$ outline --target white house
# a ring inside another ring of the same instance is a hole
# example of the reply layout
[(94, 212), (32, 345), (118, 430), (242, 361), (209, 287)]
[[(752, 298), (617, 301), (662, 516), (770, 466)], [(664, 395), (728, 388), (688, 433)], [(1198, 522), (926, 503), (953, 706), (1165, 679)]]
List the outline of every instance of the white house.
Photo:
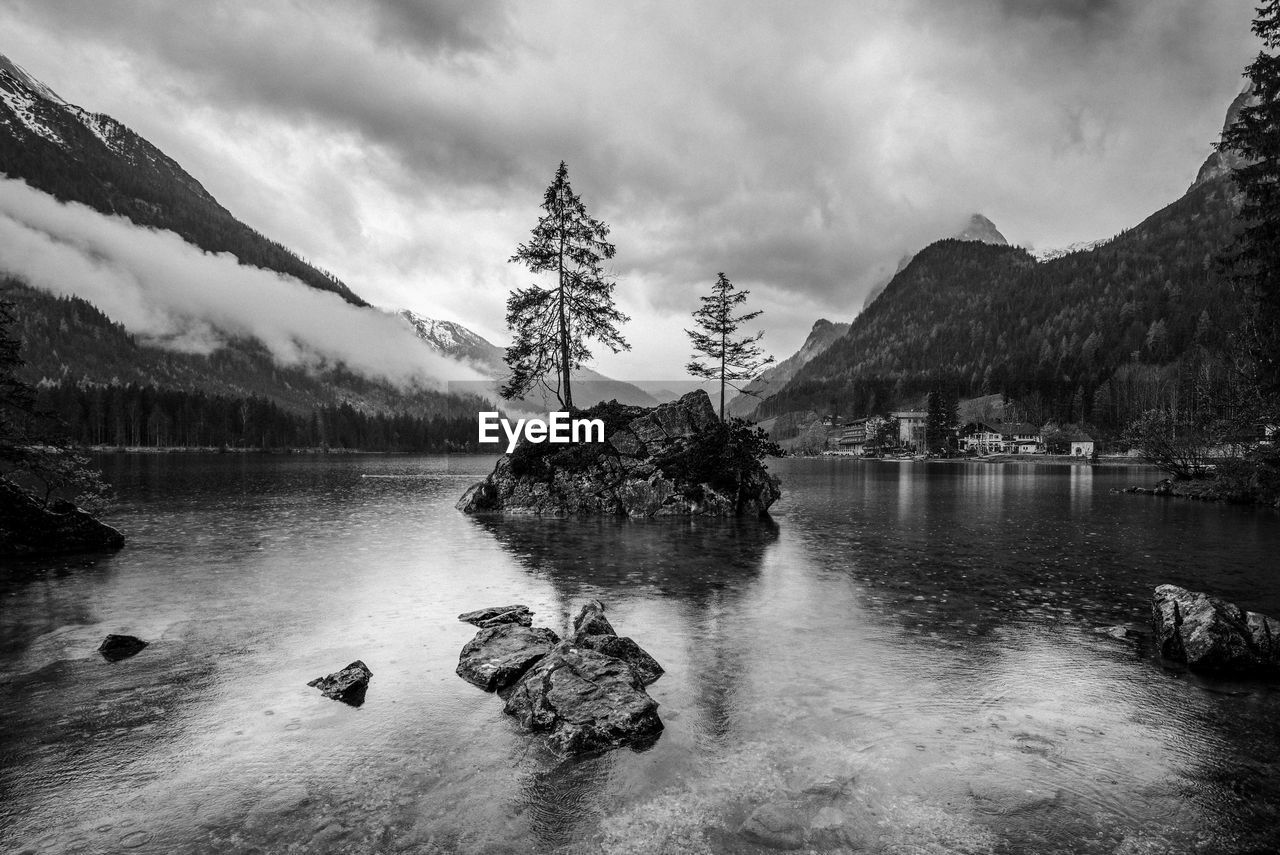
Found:
[(1073, 456), (1084, 457), (1093, 457), (1095, 449), (1095, 442), (1089, 435), (1082, 433), (1073, 433), (1068, 437), (1070, 454)]

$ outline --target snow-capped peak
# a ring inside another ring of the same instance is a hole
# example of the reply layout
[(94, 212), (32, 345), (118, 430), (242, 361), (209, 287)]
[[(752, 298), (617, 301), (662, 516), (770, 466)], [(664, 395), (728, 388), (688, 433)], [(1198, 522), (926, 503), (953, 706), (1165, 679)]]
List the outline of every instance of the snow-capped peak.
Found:
[(8, 74), (30, 91), (40, 97), (53, 103), (65, 106), (66, 102), (46, 85), (31, 75), (23, 68), (2, 54), (0, 54), (0, 71)]

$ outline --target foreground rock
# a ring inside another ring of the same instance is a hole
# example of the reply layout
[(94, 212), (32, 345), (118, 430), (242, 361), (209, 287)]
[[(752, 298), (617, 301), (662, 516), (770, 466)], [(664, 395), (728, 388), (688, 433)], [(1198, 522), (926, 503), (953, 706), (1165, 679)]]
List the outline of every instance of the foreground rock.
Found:
[(604, 605), (593, 599), (586, 604), (575, 618), (572, 640), (575, 646), (587, 648), (623, 661), (629, 665), (641, 685), (650, 685), (665, 673), (660, 664), (631, 638), (618, 636), (604, 614)]
[(551, 749), (563, 754), (599, 751), (630, 744), (634, 745), (656, 736), (664, 728), (657, 712), (658, 704), (647, 694), (630, 666), (622, 660), (566, 642), (558, 646), (529, 670), (511, 690), (504, 709), (529, 730), (546, 733)]
[(512, 605), (486, 608), (458, 615), (459, 620), (482, 628), (486, 628), (507, 623), (515, 623), (525, 626), (531, 626), (533, 612), (525, 605), (518, 604)]
[(319, 688), (325, 696), (357, 707), (363, 703), (372, 673), (362, 661), (357, 660), (341, 670), (323, 677), (317, 678), (309, 682), (308, 686)]
[[(485, 691), (497, 691), (506, 700), (504, 711), (516, 717), (526, 729), (546, 734), (549, 747), (562, 754), (600, 751), (625, 745), (640, 748), (654, 740), (664, 727), (657, 713), (658, 704), (643, 689), (663, 674), (663, 668), (632, 639), (617, 636), (599, 600), (589, 600), (574, 618), (571, 634), (563, 643), (552, 630), (509, 622), (481, 629), (462, 649), (457, 674)], [(518, 606), (468, 612), (460, 617), (468, 622), (487, 621), (524, 609)]]
[(119, 531), (98, 521), (87, 512), (65, 500), (55, 500), (44, 506), (19, 487), (0, 477), (0, 557), (19, 557), (114, 550), (124, 547), (124, 537)]
[(1159, 654), (1166, 660), (1185, 663), (1190, 669), (1203, 672), (1236, 675), (1280, 673), (1280, 622), (1217, 598), (1172, 585), (1162, 585), (1155, 589), (1152, 604), (1152, 614)]
[(108, 634), (97, 650), (108, 661), (115, 662), (132, 657), (148, 646), (148, 642), (144, 641), (133, 636), (126, 635)]
[(465, 680), (486, 691), (492, 692), (501, 690), (516, 682), (535, 663), (550, 652), (560, 640), (558, 635), (550, 629), (529, 627), (516, 623), (507, 623), (483, 629), (462, 648), (456, 673)]
[(490, 476), (467, 491), (456, 506), (467, 513), (492, 512), (541, 515), (622, 515), (632, 517), (683, 516), (725, 516), (763, 514), (781, 496), (778, 481), (757, 458), (724, 453), (743, 439), (721, 424), (706, 392), (700, 390), (649, 410), (613, 404), (601, 405), (582, 414), (586, 418), (601, 417), (606, 425), (606, 442), (571, 445), (523, 444), (499, 460)]

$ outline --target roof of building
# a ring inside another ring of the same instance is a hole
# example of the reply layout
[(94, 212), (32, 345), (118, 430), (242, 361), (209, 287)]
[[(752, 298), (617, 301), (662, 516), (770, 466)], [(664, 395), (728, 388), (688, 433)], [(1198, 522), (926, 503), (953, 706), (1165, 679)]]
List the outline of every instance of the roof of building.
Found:
[(1094, 442), (1093, 438), (1086, 433), (1080, 432), (1072, 432), (1067, 436), (1067, 441), (1072, 442)]

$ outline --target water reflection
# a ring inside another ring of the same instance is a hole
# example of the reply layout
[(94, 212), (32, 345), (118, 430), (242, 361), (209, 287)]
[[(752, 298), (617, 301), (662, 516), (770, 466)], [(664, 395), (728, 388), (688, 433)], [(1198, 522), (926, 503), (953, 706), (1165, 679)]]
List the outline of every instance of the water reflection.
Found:
[[(727, 741), (734, 735), (735, 720), (744, 706), (733, 698), (751, 664), (729, 617), (754, 595), (767, 555), (779, 539), (779, 527), (771, 519), (634, 521), (611, 519), (544, 519), (494, 516), (473, 518), (473, 524), (494, 538), (529, 573), (547, 582), (554, 593), (559, 628), (567, 628), (577, 608), (588, 598), (601, 598), (618, 633), (632, 636), (668, 669), (687, 675), (687, 696), (678, 702), (681, 723), (698, 745)], [(538, 785), (521, 788), (548, 846), (569, 835), (583, 815), (576, 805), (595, 798), (608, 781), (608, 761), (574, 762), (532, 774)], [(661, 681), (649, 690), (660, 696)]]
[[(1118, 623), (1142, 630), (1150, 588), (1165, 581), (1216, 591), (1262, 612), (1280, 613), (1278, 514), (1112, 493), (1142, 476), (1102, 468), (783, 461), (786, 496), (767, 522), (470, 519), (452, 509), (458, 494), (492, 462), (417, 458), (306, 459), (223, 457), (114, 456), (108, 469), (123, 498), (114, 521), (132, 533), (128, 549), (88, 567), (53, 561), (0, 579), (0, 836), (7, 849), (47, 852), (574, 852), (744, 851), (738, 827), (761, 803), (791, 804), (827, 835), (814, 848), (840, 851), (842, 833), (878, 852), (1246, 853), (1280, 850), (1280, 692), (1265, 683), (1218, 683), (1158, 669), (1142, 641), (1096, 633)], [(561, 631), (587, 596), (606, 600), (611, 620), (668, 668), (651, 690), (667, 728), (652, 749), (562, 762), (502, 714), (501, 703), (453, 674), (458, 650), (475, 630), (456, 621), (458, 612), (498, 602), (527, 601), (541, 622)], [(360, 710), (327, 701), (305, 683), (358, 657), (376, 674)], [(126, 632), (154, 642), (134, 658), (110, 665), (94, 652), (107, 632)], [(820, 803), (804, 791), (828, 779), (848, 783)]]

